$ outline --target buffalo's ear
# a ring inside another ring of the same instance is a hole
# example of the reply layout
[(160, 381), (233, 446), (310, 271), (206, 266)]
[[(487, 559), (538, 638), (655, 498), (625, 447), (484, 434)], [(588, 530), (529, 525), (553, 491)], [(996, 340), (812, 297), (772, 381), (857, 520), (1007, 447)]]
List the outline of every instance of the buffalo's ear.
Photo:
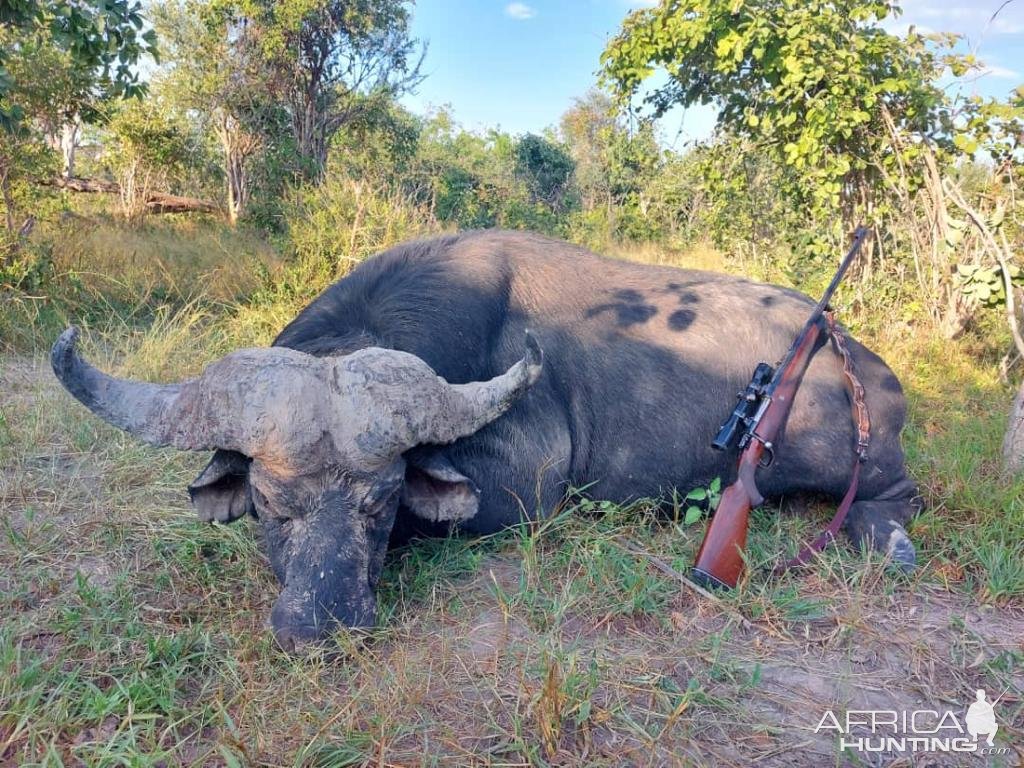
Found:
[(251, 459), (240, 453), (224, 450), (217, 450), (206, 467), (188, 488), (192, 503), (201, 521), (227, 523), (232, 522), (248, 514), (255, 516), (255, 509), (252, 499), (248, 475)]
[(466, 520), (475, 516), (479, 508), (480, 490), (473, 481), (458, 472), (450, 462), (440, 454), (414, 451), (406, 455), (407, 464), (401, 502), (422, 519), (434, 522), (454, 522)]

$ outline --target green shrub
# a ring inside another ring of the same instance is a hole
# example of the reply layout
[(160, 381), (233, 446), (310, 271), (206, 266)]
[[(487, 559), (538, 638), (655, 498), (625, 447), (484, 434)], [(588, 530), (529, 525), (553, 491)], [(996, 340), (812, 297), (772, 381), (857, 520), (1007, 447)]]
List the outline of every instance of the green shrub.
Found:
[(354, 180), (341, 175), (329, 175), (318, 185), (307, 185), (294, 190), (284, 209), (290, 248), (300, 260), (311, 259), (324, 263), (336, 278), (367, 257), (396, 243), (439, 230), (439, 226), (426, 210), (413, 204), (400, 190), (366, 180)]

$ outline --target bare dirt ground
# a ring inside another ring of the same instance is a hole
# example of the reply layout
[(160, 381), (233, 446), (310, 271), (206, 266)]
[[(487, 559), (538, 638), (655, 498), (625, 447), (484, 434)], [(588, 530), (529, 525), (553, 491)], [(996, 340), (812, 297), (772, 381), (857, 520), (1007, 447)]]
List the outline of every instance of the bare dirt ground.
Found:
[[(200, 526), (188, 507), (184, 486), (203, 460), (144, 449), (92, 419), (57, 388), (42, 356), (0, 359), (0, 765), (246, 765), (955, 766), (1024, 764), (1024, 608), (1017, 603), (983, 604), (964, 580), (927, 566), (911, 579), (893, 577), (853, 552), (833, 553), (809, 573), (774, 584), (753, 577), (739, 595), (709, 602), (652, 565), (652, 556), (681, 570), (690, 559), (701, 532), (657, 521), (648, 513), (624, 510), (568, 518), (547, 529), (507, 534), (488, 541), (427, 542), (394, 554), (381, 592), (381, 629), (367, 639), (341, 634), (332, 650), (291, 659), (274, 648), (263, 625), (276, 592), (252, 523), (223, 527)], [(829, 709), (841, 720), (849, 710), (952, 710), (960, 720), (978, 687), (996, 699), (998, 755), (840, 751), (834, 732), (814, 730)], [(625, 535), (650, 557), (621, 547)]]

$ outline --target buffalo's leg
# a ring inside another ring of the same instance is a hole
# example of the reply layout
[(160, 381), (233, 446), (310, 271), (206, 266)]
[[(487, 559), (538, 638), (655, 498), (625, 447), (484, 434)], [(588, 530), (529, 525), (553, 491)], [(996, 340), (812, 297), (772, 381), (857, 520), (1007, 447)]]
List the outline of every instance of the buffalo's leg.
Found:
[(916, 565), (916, 553), (905, 527), (922, 506), (914, 484), (910, 479), (904, 479), (873, 499), (858, 501), (851, 508), (845, 523), (848, 536), (864, 550), (874, 549), (890, 559), (893, 565), (909, 573)]

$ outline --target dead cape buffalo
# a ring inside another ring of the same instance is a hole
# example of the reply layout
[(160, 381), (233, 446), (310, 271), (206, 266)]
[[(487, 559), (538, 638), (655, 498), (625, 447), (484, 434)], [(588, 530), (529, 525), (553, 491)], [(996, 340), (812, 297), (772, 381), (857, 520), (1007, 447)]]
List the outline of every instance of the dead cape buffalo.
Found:
[[(66, 388), (95, 414), (152, 445), (217, 452), (188, 490), (202, 520), (231, 521), (250, 513), (261, 522), (270, 560), (283, 588), (270, 615), (275, 636), (285, 648), (322, 637), (337, 623), (354, 627), (375, 623), (375, 590), (393, 526), (420, 521), (483, 535), (556, 508), (569, 485), (601, 498), (622, 501), (708, 483), (718, 475), (731, 482), (736, 456), (713, 451), (708, 445), (758, 361), (780, 359), (805, 321), (814, 302), (796, 291), (715, 273), (634, 264), (602, 258), (572, 245), (532, 234), (482, 231), (405, 243), (368, 260), (323, 293), (282, 331), (272, 348), (239, 350), (209, 366), (198, 379), (161, 386), (113, 379), (77, 356), (73, 328), (60, 337), (51, 353), (54, 371)], [(881, 549), (909, 568), (915, 552), (903, 528), (914, 510), (915, 484), (907, 477), (900, 440), (906, 404), (897, 378), (878, 355), (850, 341), (872, 418), (872, 445), (846, 529), (855, 540)], [(758, 487), (769, 498), (803, 491), (841, 497), (851, 478), (853, 434), (849, 404), (839, 368), (828, 350), (815, 356), (799, 391), (777, 461), (758, 474)]]

